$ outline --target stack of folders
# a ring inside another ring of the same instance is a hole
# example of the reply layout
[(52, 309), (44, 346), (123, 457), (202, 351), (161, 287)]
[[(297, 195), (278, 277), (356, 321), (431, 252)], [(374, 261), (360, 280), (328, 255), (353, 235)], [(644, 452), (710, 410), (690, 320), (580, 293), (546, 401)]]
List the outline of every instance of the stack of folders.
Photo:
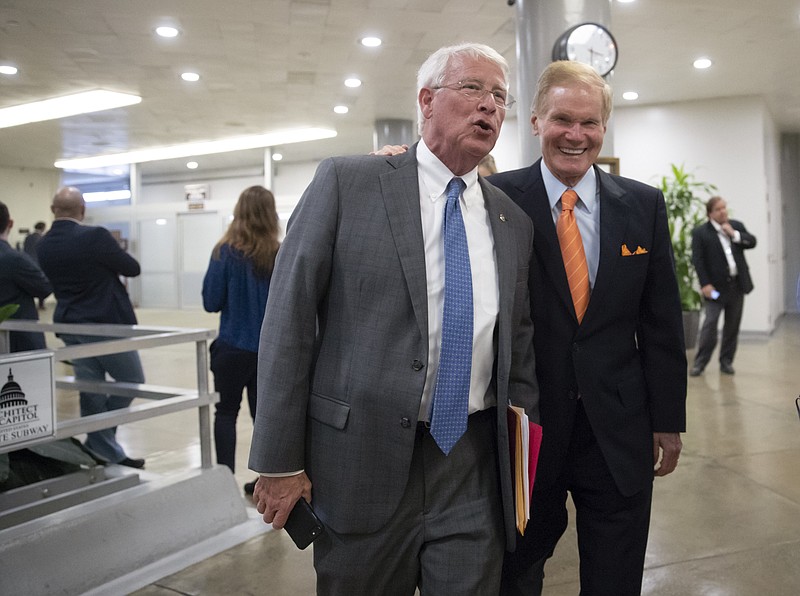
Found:
[(520, 534), (523, 535), (530, 516), (530, 502), (532, 494), (542, 437), (542, 426), (530, 421), (523, 408), (509, 405), (508, 410), (508, 424), (511, 461), (514, 484), (516, 526)]

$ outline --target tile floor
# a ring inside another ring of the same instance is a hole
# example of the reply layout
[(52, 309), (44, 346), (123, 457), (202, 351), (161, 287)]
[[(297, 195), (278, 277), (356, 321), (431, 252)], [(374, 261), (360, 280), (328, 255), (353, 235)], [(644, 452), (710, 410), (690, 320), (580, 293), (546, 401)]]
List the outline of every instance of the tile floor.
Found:
[[(656, 480), (651, 530), (642, 594), (665, 596), (690, 595), (739, 596), (800, 594), (800, 424), (793, 400), (800, 394), (800, 317), (786, 317), (768, 340), (741, 340), (735, 364), (736, 376), (721, 375), (713, 362), (703, 376), (689, 379), (688, 414), (689, 426), (679, 467), (671, 476)], [(273, 596), (299, 596), (315, 593), (310, 550), (299, 552), (283, 532), (267, 532), (133, 592), (138, 596), (245, 594), (269, 594)], [(133, 457), (146, 457), (148, 471), (160, 473), (199, 466), (196, 413), (183, 413), (121, 427), (118, 435)], [(179, 346), (142, 351), (148, 383), (193, 386), (195, 377), (193, 346)], [(549, 596), (574, 595), (579, 592), (574, 524), (546, 568), (545, 594)], [(140, 324), (217, 328), (217, 316), (195, 311), (139, 310)], [(251, 425), (245, 408), (240, 416), (236, 476), (239, 486), (252, 478), (246, 464)], [(66, 414), (74, 407), (74, 401), (59, 408)]]

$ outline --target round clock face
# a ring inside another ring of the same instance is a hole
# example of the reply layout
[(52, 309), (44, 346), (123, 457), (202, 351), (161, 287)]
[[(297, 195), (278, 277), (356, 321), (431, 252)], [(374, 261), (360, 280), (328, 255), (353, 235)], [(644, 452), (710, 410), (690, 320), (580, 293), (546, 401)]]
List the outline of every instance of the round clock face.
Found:
[(616, 42), (610, 32), (601, 25), (593, 23), (585, 23), (576, 26), (566, 32), (557, 40), (553, 50), (553, 60), (571, 60), (580, 62), (588, 65), (595, 69), (601, 76), (605, 76), (612, 71), (616, 64), (618, 55)]

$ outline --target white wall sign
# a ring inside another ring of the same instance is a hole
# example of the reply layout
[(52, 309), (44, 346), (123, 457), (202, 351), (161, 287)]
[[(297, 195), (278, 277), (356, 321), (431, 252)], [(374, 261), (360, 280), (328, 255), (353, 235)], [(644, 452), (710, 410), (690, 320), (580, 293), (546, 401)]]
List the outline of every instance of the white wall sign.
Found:
[(30, 440), (55, 435), (54, 417), (55, 405), (55, 394), (53, 354), (37, 352), (31, 354), (16, 356), (9, 354), (0, 358), (0, 448)]

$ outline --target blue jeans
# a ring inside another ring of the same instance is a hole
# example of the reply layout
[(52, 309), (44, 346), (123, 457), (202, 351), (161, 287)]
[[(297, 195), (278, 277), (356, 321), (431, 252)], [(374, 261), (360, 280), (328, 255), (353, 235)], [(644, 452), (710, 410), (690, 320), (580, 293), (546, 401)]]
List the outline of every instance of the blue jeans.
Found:
[[(127, 352), (72, 360), (76, 379), (91, 381), (106, 381), (106, 373), (116, 382), (144, 383), (144, 375), (138, 352)], [(119, 463), (128, 456), (116, 439), (116, 427), (88, 433), (85, 445), (92, 453), (111, 463)], [(80, 410), (83, 417), (128, 407), (132, 401), (130, 397), (84, 392), (80, 392)], [(63, 334), (59, 338), (68, 346), (102, 341), (108, 338)]]

